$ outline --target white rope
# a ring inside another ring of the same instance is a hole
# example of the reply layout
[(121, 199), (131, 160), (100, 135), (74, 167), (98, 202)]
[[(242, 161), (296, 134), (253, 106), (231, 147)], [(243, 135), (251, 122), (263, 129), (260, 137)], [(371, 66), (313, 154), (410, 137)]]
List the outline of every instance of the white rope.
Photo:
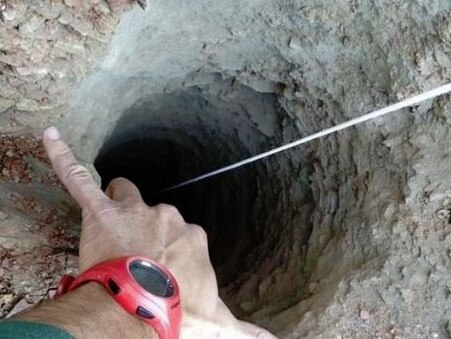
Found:
[(376, 110), (372, 112), (359, 117), (321, 131), (301, 139), (292, 142), (238, 162), (215, 170), (204, 174), (192, 179), (183, 182), (158, 192), (158, 194), (167, 192), (205, 179), (231, 170), (245, 165), (270, 156), (286, 150), (314, 140), (326, 136), (330, 134), (362, 123), (388, 114), (404, 108), (414, 106), (422, 102), (442, 95), (451, 91), (451, 83), (449, 83), (407, 99), (381, 109)]

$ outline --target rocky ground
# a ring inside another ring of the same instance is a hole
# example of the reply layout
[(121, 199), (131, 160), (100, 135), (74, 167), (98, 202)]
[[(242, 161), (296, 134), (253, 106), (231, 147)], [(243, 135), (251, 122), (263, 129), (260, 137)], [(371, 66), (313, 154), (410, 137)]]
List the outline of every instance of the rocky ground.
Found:
[[(45, 125), (56, 122), (84, 162), (92, 163), (107, 137), (139, 109), (145, 111), (145, 103), (159, 104), (159, 99), (187, 93), (194, 98), (190, 112), (177, 111), (176, 120), (169, 109), (157, 117), (153, 108), (149, 127), (177, 127), (177, 138), (170, 133), (160, 136), (180, 145), (189, 135), (191, 143), (186, 156), (200, 161), (210, 145), (221, 145), (232, 157), (255, 153), (271, 145), (286, 142), (445, 83), (451, 78), (451, 4), (446, 0), (384, 1), (354, 0), (345, 1), (273, 0), (237, 1), (152, 1), (145, 12), (135, 5), (123, 14), (115, 10), (124, 3), (85, 2), (48, 0), (43, 2), (2, 0), (0, 7), (0, 93), (1, 169), (0, 173), (1, 303), (3, 317), (51, 294), (60, 275), (76, 268), (77, 209), (51, 173), (35, 137)], [(250, 192), (257, 198), (248, 207), (256, 222), (254, 236), (257, 240), (241, 260), (237, 278), (221, 288), (222, 295), (237, 315), (266, 327), (282, 337), (365, 338), (451, 338), (451, 173), (449, 169), (451, 112), (449, 95), (399, 113), (329, 137), (263, 163)], [(238, 102), (243, 88), (270, 97), (272, 110), (255, 112), (245, 103), (236, 108), (230, 102)], [(210, 192), (209, 201), (232, 205), (237, 199), (223, 187)]]
[(0, 120), (0, 132), (30, 133), (45, 126), (63, 113), (71, 94), (74, 84), (96, 66), (102, 56), (117, 22), (117, 16), (112, 13), (107, 3), (101, 0), (95, 1), (39, 1), (1, 0), (0, 5)]
[(39, 140), (31, 136), (2, 136), (0, 140), (0, 166), (1, 170), (0, 181), (0, 217), (1, 223), (0, 236), (1, 240), (0, 251), (0, 307), (1, 317), (8, 317), (44, 299), (52, 296), (59, 280), (63, 274), (73, 274), (77, 272), (76, 248), (78, 241), (78, 210), (60, 184), (54, 173), (50, 169), (42, 145)]

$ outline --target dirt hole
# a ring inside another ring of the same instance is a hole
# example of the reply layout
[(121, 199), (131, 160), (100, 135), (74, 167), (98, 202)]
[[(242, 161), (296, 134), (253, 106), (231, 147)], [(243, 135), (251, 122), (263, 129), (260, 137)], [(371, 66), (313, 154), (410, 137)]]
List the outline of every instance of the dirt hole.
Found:
[(281, 140), (279, 130), (265, 131), (265, 124), (269, 119), (272, 125), (287, 114), (278, 105), (273, 94), (255, 92), (248, 87), (232, 85), (232, 81), (225, 81), (219, 85), (230, 90), (225, 97), (219, 95), (216, 89), (213, 94), (210, 87), (194, 86), (185, 88), (166, 94), (154, 94), (140, 100), (123, 114), (100, 150), (94, 164), (102, 179), (102, 187), (106, 187), (112, 178), (119, 177), (128, 178), (137, 185), (147, 204), (168, 203), (176, 206), (188, 222), (203, 225), (208, 235), (211, 259), (216, 270), (220, 286), (225, 286), (235, 280), (252, 266), (259, 265), (267, 257), (286, 227), (292, 206), (285, 201), (284, 192), (287, 185), (297, 184), (292, 168), (280, 161), (285, 155), (266, 161), (262, 161), (162, 195), (155, 194), (160, 190), (217, 168), (245, 158), (269, 148)]

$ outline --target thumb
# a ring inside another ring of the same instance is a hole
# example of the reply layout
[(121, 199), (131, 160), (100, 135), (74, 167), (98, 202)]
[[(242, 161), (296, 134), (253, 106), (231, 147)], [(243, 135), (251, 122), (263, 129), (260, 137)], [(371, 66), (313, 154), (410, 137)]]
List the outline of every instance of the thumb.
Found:
[(110, 198), (118, 202), (128, 202), (133, 204), (136, 203), (143, 203), (143, 201), (139, 189), (129, 180), (125, 178), (119, 177), (121, 178), (116, 178), (111, 181), (105, 190), (105, 194)]

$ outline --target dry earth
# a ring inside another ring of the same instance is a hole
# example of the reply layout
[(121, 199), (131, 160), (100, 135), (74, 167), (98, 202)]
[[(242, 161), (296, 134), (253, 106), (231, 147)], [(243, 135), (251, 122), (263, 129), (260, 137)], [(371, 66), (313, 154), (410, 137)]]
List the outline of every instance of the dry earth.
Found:
[[(3, 317), (51, 295), (60, 274), (76, 269), (76, 239), (79, 221), (76, 207), (52, 175), (36, 137), (51, 122), (60, 126), (81, 159), (91, 165), (108, 139), (113, 146), (125, 140), (132, 142), (140, 132), (161, 148), (158, 160), (145, 159), (159, 174), (176, 167), (177, 159), (186, 159), (178, 174), (165, 180), (180, 179), (283, 143), (450, 81), (451, 70), (451, 2), (444, 0), (345, 0), (305, 0), (151, 1), (146, 12), (136, 5), (123, 12), (101, 1), (21, 1), (1, 0), (0, 5), (0, 128), (1, 136), (0, 207), (0, 304)], [(268, 160), (253, 168), (191, 191), (199, 201), (208, 193), (209, 208), (179, 204), (204, 221), (212, 237), (229, 240), (211, 243), (227, 256), (213, 256), (222, 283), (221, 294), (237, 315), (266, 327), (281, 337), (364, 338), (451, 338), (451, 189), (450, 150), (451, 102), (448, 95), (391, 116), (324, 138), (305, 147)], [(221, 215), (229, 215), (230, 233), (221, 233), (214, 225)], [(174, 147), (176, 156), (169, 157), (169, 143)]]

